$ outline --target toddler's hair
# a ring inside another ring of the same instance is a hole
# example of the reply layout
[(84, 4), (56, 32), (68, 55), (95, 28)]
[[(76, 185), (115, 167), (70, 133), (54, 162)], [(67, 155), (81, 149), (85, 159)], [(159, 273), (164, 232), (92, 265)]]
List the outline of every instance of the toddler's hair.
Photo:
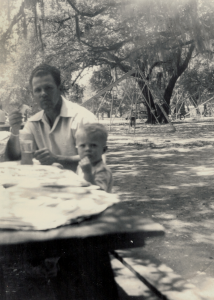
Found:
[(79, 128), (76, 133), (75, 137), (77, 138), (79, 132), (84, 131), (89, 135), (92, 135), (97, 137), (105, 143), (107, 142), (108, 133), (106, 127), (103, 125), (99, 123), (87, 123)]

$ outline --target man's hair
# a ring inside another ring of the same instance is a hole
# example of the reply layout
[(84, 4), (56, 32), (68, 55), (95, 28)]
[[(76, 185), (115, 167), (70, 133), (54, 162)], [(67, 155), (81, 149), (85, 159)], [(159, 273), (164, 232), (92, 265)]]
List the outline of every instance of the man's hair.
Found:
[(53, 78), (58, 88), (61, 84), (61, 79), (60, 70), (57, 68), (53, 66), (46, 64), (41, 64), (35, 68), (32, 72), (29, 80), (30, 88), (32, 88), (32, 81), (34, 77), (41, 77), (47, 75), (52, 75)]
[(103, 125), (99, 123), (87, 123), (79, 128), (76, 133), (75, 137), (77, 137), (79, 133), (79, 132), (84, 131), (89, 135), (92, 135), (97, 137), (105, 143), (107, 142), (108, 133), (106, 127)]

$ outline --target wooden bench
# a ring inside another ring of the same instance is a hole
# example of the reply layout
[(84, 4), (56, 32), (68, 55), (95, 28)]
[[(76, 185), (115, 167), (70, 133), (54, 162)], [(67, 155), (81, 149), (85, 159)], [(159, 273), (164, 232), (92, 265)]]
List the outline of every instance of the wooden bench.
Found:
[(143, 258), (138, 259), (136, 256), (129, 251), (125, 250), (119, 250), (111, 252), (111, 262), (115, 275), (115, 279), (119, 287), (121, 300), (135, 299), (156, 300), (160, 299), (165, 300), (207, 300), (193, 284), (189, 283), (167, 266), (152, 256), (142, 249), (143, 253)]

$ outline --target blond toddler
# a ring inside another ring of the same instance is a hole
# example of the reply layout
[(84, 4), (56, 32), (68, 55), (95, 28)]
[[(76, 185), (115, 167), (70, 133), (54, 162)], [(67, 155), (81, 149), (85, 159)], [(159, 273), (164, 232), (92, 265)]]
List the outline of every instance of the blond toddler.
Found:
[(77, 174), (93, 185), (97, 185), (103, 190), (109, 193), (111, 192), (113, 180), (112, 177), (112, 173), (108, 166), (103, 162), (102, 155), (107, 151), (107, 145), (106, 147), (108, 133), (104, 125), (97, 123), (89, 123), (91, 124), (86, 124), (78, 129), (75, 136), (76, 138), (76, 146), (80, 157), (80, 161), (77, 170)]

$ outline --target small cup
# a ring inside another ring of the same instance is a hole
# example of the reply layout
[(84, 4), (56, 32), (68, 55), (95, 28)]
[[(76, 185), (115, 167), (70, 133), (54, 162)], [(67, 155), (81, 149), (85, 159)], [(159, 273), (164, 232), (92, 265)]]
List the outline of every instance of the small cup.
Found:
[(33, 141), (31, 140), (22, 140), (20, 141), (21, 153), (21, 164), (26, 165), (32, 165), (33, 163), (32, 158), (33, 160)]
[(21, 158), (21, 164), (26, 165), (32, 165), (33, 163), (32, 158), (33, 160), (33, 142), (30, 138), (31, 135), (29, 134), (25, 134), (21, 132), (20, 133), (20, 140)]

